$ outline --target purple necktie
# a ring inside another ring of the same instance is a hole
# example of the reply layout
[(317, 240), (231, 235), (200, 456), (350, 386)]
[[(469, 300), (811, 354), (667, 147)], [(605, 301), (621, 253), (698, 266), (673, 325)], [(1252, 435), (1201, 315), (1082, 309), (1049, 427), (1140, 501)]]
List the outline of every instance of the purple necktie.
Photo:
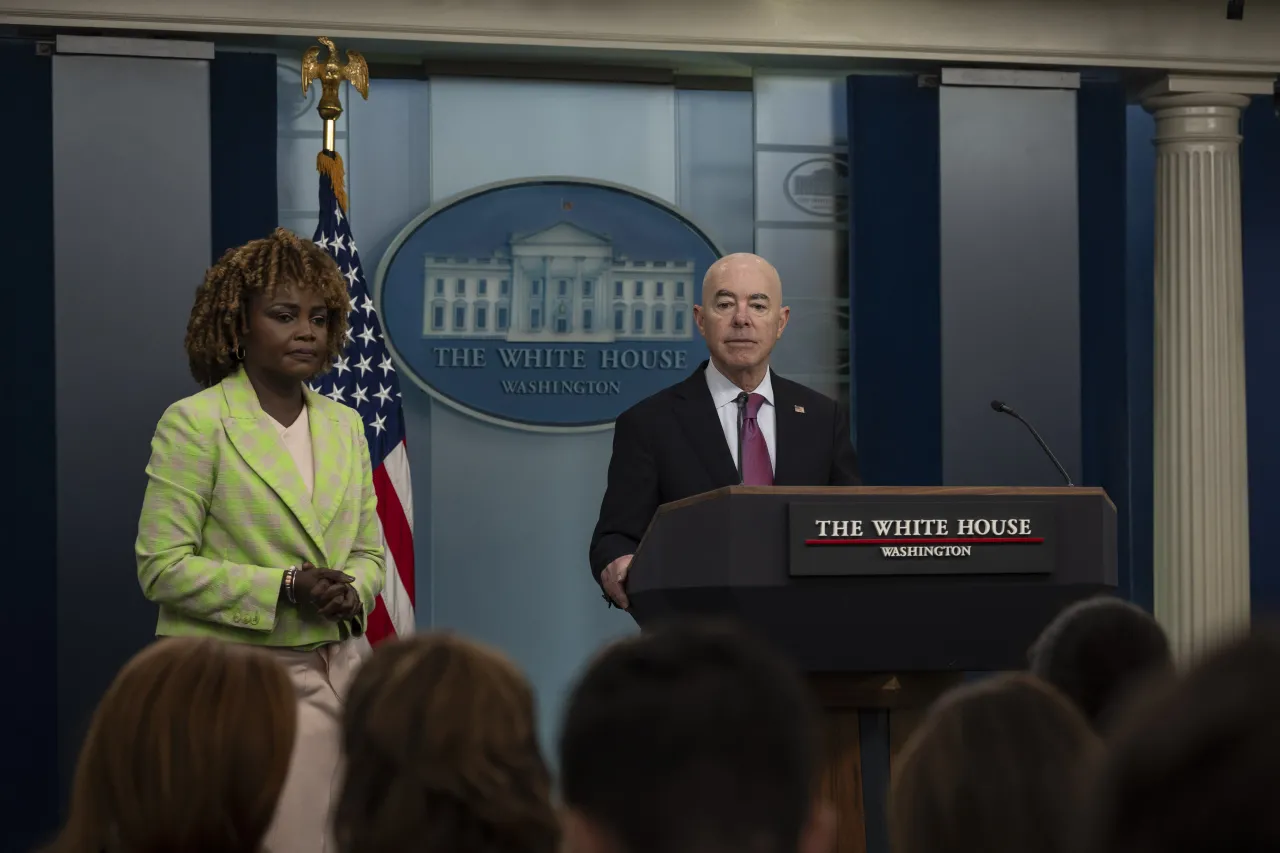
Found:
[(742, 467), (743, 485), (773, 486), (773, 473), (767, 444), (757, 420), (758, 412), (766, 400), (761, 394), (751, 393), (746, 403), (742, 431)]

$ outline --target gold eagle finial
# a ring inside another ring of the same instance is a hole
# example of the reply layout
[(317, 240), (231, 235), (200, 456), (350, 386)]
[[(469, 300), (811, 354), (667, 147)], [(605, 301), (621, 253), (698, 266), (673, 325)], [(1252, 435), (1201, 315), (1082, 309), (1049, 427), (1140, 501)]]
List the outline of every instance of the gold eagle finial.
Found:
[(346, 79), (367, 101), (369, 75), (367, 63), (361, 54), (353, 50), (346, 51), (347, 62), (344, 66), (338, 62), (337, 49), (333, 41), (325, 37), (321, 37), (317, 40), (328, 49), (328, 55), (322, 63), (319, 59), (320, 46), (312, 46), (303, 54), (301, 80), (304, 94), (308, 91), (312, 82), (318, 79), (321, 83), (322, 95), (318, 108), (319, 115), (327, 121), (337, 120), (343, 109), (338, 94), (339, 85)]

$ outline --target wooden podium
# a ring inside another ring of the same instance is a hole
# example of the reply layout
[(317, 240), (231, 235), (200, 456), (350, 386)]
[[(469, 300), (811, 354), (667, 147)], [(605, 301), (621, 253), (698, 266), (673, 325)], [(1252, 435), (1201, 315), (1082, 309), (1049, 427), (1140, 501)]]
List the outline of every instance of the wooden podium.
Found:
[(1102, 489), (1079, 487), (1034, 488), (784, 487), (733, 486), (670, 503), (660, 507), (635, 556), (626, 586), (633, 616), (642, 629), (674, 617), (713, 616), (737, 620), (775, 645), (806, 673), (826, 714), (828, 748), (822, 786), (839, 813), (837, 853), (887, 849), (883, 811), (891, 762), (929, 703), (968, 673), (1025, 668), (1026, 650), (1046, 624), (1068, 603), (1116, 588), (1116, 513)]

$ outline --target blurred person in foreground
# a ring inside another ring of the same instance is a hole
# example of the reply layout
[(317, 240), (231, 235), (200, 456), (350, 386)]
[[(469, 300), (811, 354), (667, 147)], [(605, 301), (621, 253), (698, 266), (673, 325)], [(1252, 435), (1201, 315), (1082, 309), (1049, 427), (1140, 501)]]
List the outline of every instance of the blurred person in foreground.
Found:
[(795, 669), (762, 644), (728, 626), (672, 625), (612, 645), (593, 661), (571, 694), (563, 722), (559, 751), (567, 853), (828, 853), (834, 841), (835, 821), (830, 808), (817, 802), (819, 723), (814, 701)]
[(122, 668), (98, 705), (81, 750), (73, 784), (66, 825), (47, 853), (260, 853), (288, 771), (296, 727), (296, 699), (287, 674), (272, 657), (260, 651), (211, 639), (163, 639), (143, 650)]
[(511, 662), (496, 651), (454, 636), (434, 632), (380, 645), (355, 678), (344, 713), (343, 730), (346, 769), (335, 811), (335, 831), (341, 853), (556, 853), (560, 832), (551, 797), (551, 778), (538, 745), (533, 693), (526, 679)]
[(1080, 825), (1083, 819), (1089, 783), (1100, 756), (1101, 742), (1077, 709), (1055, 689), (1026, 674), (996, 676), (957, 688), (940, 698), (905, 745), (894, 769), (889, 798), (889, 830), (894, 853), (1073, 853)]
[(1169, 679), (1148, 689), (1120, 714), (1096, 791), (1090, 834), (1086, 840), (1090, 853), (1194, 853), (1217, 850), (1226, 853), (1257, 853), (1280, 850), (1280, 809), (1276, 806), (1280, 784), (1280, 634), (1273, 625), (1210, 653), (1182, 679)]
[(313, 392), (306, 384), (330, 368), (343, 346), (350, 307), (345, 281), (333, 259), (310, 240), (280, 229), (228, 252), (209, 270), (196, 293), (184, 340), (193, 377), (205, 390), (170, 405), (154, 431), (136, 548), (138, 578), (144, 594), (159, 607), (157, 635), (204, 636), (266, 648), (287, 668), (300, 703), (297, 748), (268, 843), (273, 853), (332, 853), (330, 806), (339, 771), (339, 718), (343, 696), (360, 660), (365, 623), (384, 582), (385, 566), (368, 447), (361, 418), (355, 410)]
[(1143, 683), (1173, 673), (1173, 661), (1169, 641), (1163, 629), (1151, 615), (1136, 605), (1110, 596), (1097, 596), (1069, 605), (1045, 628), (1028, 653), (1030, 672), (1055, 687), (1076, 704), (1096, 730), (1104, 729), (1115, 709)]

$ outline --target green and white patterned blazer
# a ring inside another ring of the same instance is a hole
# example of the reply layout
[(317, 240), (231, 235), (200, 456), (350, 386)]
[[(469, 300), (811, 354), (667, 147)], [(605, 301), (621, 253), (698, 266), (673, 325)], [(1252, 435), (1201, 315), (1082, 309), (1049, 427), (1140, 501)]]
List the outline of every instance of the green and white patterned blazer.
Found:
[[(385, 580), (385, 564), (367, 444), (361, 419), (354, 409), (305, 390), (315, 469), (313, 497), (309, 499), (297, 467), (243, 371), (238, 371), (218, 384), (170, 406), (157, 425), (146, 470), (148, 479), (136, 544), (138, 577), (145, 596), (160, 606), (157, 635), (195, 635), (276, 647), (313, 648), (361, 632)], [(352, 574), (365, 613), (343, 626), (289, 604), (280, 593), (284, 571), (304, 561)]]

